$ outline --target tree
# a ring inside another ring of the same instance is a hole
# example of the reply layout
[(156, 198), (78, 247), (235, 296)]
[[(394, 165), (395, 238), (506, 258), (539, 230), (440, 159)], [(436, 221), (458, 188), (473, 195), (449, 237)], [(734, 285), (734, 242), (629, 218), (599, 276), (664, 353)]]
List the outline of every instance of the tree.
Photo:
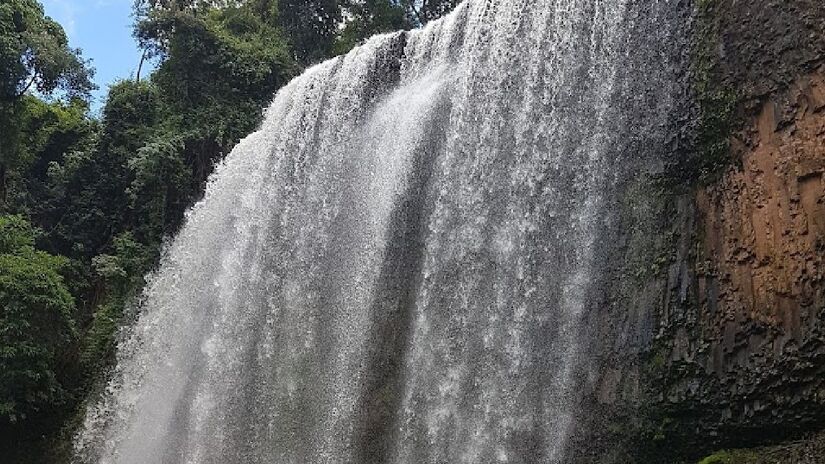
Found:
[(88, 151), (93, 147), (98, 134), (99, 123), (88, 117), (88, 106), (86, 102), (76, 98), (69, 101), (59, 101), (47, 102), (30, 95), (25, 95), (19, 100), (20, 116), (16, 122), (20, 141), (17, 153), (17, 163), (15, 168), (8, 173), (8, 208), (14, 212), (23, 214), (31, 218), (40, 228), (51, 229), (58, 218), (52, 214), (54, 203), (59, 197), (58, 192), (54, 192), (51, 178), (56, 165), (64, 164), (66, 157), (77, 151)]
[(132, 180), (131, 184), (127, 190), (130, 200), (130, 207), (134, 215), (141, 219), (133, 224), (132, 230), (141, 243), (148, 245), (152, 249), (159, 250), (163, 237), (173, 233), (190, 200), (191, 192), (191, 173), (180, 154), (183, 144), (178, 140), (159, 140), (141, 148), (129, 164)]
[(0, 420), (14, 422), (25, 418), (30, 414), (50, 408), (62, 402), (66, 393), (57, 373), (59, 354), (76, 336), (73, 317), (74, 302), (59, 273), (65, 263), (64, 259), (34, 249), (35, 230), (20, 216), (1, 216), (0, 221), (0, 327)]
[(42, 95), (50, 95), (57, 91), (64, 93), (69, 99), (75, 97), (86, 98), (94, 87), (91, 80), (94, 71), (82, 59), (79, 50), (68, 47), (67, 37), (60, 25), (44, 15), (43, 6), (34, 0), (4, 0), (0, 6), (0, 132), (5, 136), (0, 149), (0, 206), (5, 205), (7, 197), (6, 180), (9, 171), (17, 168), (20, 161), (20, 120), (25, 110), (25, 105), (21, 105), (21, 99), (29, 89), (35, 89)]
[(343, 27), (339, 27), (339, 32), (334, 49), (335, 54), (345, 53), (360, 42), (376, 34), (419, 27), (450, 12), (461, 0), (341, 0)]
[[(152, 55), (162, 59), (151, 80), (162, 97), (160, 103), (164, 115), (165, 141), (174, 141), (181, 146), (180, 154), (186, 164), (192, 168), (193, 192), (199, 191), (216, 163), (244, 136), (253, 130), (260, 122), (263, 109), (277, 90), (298, 72), (298, 66), (291, 57), (288, 44), (276, 20), (276, 12), (263, 0), (224, 8), (176, 9), (158, 9), (147, 12), (138, 22), (136, 34)], [(260, 10), (268, 12), (260, 16)]]
[(291, 43), (295, 59), (303, 65), (318, 62), (331, 56), (338, 31), (338, 26), (342, 19), (340, 6), (338, 0), (279, 0), (279, 6), (280, 22)]
[(86, 97), (94, 87), (91, 81), (93, 72), (82, 59), (79, 50), (70, 48), (65, 33), (60, 25), (44, 15), (43, 6), (33, 0), (5, 0), (0, 6), (0, 71), (0, 98), (6, 101), (13, 100), (23, 95), (29, 89), (34, 87), (42, 94), (50, 94), (56, 90), (61, 90), (72, 96)]
[(344, 53), (363, 40), (376, 34), (398, 30), (411, 28), (412, 24), (403, 5), (395, 0), (343, 0), (343, 7), (347, 20), (338, 37), (335, 49), (336, 53)]
[(437, 19), (453, 10), (463, 0), (402, 0), (403, 5), (418, 26), (424, 25), (430, 21)]
[(103, 117), (96, 141), (93, 145), (74, 150), (57, 161), (51, 163), (49, 169), (49, 187), (53, 193), (49, 201), (42, 202), (50, 209), (37, 216), (46, 218), (42, 222), (48, 229), (41, 242), (51, 251), (85, 261), (105, 251), (111, 244), (113, 238), (127, 227), (132, 218), (129, 213), (129, 199), (126, 191), (132, 180), (129, 169), (129, 160), (137, 155), (138, 150), (155, 136), (159, 122), (159, 98), (156, 87), (146, 82), (123, 81), (112, 85), (102, 113)]

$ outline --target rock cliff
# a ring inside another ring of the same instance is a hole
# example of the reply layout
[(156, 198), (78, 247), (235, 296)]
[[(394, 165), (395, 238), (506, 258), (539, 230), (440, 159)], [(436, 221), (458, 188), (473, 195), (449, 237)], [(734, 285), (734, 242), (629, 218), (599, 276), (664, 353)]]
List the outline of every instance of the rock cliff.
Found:
[(608, 272), (604, 295), (592, 317), (596, 363), (582, 386), (590, 392), (591, 422), (582, 424), (581, 438), (593, 444), (579, 459), (584, 462), (627, 462), (632, 459), (666, 463), (695, 460), (719, 448), (756, 446), (798, 439), (825, 427), (825, 2), (804, 0), (791, 2), (718, 0), (700, 0), (696, 5), (694, 71), (697, 122), (676, 152), (673, 164), (623, 187), (616, 201), (621, 214), (615, 230), (605, 232), (605, 239), (620, 242), (619, 252), (603, 260)]

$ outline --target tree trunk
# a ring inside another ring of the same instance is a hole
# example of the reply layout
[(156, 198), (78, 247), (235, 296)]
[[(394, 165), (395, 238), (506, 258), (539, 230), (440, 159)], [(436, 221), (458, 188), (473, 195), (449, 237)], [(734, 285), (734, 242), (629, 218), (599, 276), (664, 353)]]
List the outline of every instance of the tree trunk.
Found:
[(143, 50), (139, 64), (136, 74), (136, 82), (139, 82), (142, 68), (143, 65), (146, 57), (146, 50)]

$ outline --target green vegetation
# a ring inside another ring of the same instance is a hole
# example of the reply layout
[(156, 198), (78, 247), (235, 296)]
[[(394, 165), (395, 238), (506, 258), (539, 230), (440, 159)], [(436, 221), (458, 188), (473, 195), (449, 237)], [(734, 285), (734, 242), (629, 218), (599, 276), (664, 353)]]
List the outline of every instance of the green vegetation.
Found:
[(719, 0), (702, 0), (697, 2), (690, 63), (693, 95), (697, 106), (696, 125), (691, 133), (696, 135), (685, 154), (677, 161), (672, 163), (668, 170), (657, 182), (665, 189), (670, 191), (709, 185), (719, 180), (728, 170), (739, 162), (731, 148), (731, 137), (740, 123), (740, 111), (741, 96), (728, 80), (720, 47), (721, 22), (724, 13), (720, 12)]
[(94, 71), (78, 50), (70, 48), (62, 27), (46, 16), (37, 0), (4, 0), (0, 5), (0, 306), (0, 449), (4, 450), (4, 462), (65, 462), (65, 439), (84, 399), (113, 359), (116, 337), (126, 309), (143, 287), (145, 275), (158, 263), (163, 242), (179, 229), (186, 209), (199, 198), (215, 163), (221, 160), (239, 140), (259, 125), (263, 110), (276, 91), (308, 65), (347, 51), (374, 33), (420, 26), (450, 10), (458, 0), (246, 0), (222, 7), (194, 0), (139, 0), (135, 6), (135, 36), (145, 56), (157, 64), (150, 76), (138, 74), (111, 86), (100, 118), (91, 115), (88, 105)]
[(695, 47), (693, 53), (694, 89), (699, 106), (697, 151), (699, 155), (697, 160), (689, 162), (689, 166), (681, 166), (690, 178), (702, 184), (710, 183), (716, 180), (735, 162), (730, 149), (730, 138), (734, 123), (736, 107), (739, 99), (737, 93), (724, 82), (719, 74), (720, 59), (718, 49), (720, 29), (717, 7), (718, 0), (701, 0), (698, 5)]
[(820, 462), (825, 450), (825, 430), (803, 437), (799, 440), (747, 449), (735, 449), (719, 451), (701, 460), (698, 464), (766, 464), (789, 463), (805, 463)]
[(743, 450), (745, 451), (721, 451), (716, 453), (701, 460), (698, 464), (742, 464), (755, 463), (758, 457), (757, 454), (751, 451)]
[(63, 259), (35, 249), (35, 230), (20, 216), (0, 217), (0, 301), (3, 311), (0, 315), (0, 417), (10, 422), (24, 421), (31, 413), (63, 400), (65, 392), (56, 375), (59, 354), (76, 336), (73, 319), (74, 301), (60, 273), (67, 262)]

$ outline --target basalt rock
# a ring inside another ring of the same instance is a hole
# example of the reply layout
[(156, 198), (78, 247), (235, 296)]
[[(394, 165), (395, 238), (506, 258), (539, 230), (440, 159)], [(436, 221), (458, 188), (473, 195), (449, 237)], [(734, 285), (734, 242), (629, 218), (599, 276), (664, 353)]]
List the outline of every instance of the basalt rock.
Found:
[[(603, 313), (591, 316), (598, 333), (594, 368), (588, 384), (595, 412), (580, 437), (592, 444), (586, 462), (623, 462), (640, 458), (663, 463), (695, 459), (721, 448), (753, 446), (798, 438), (825, 425), (825, 190), (825, 3), (814, 1), (781, 2), (725, 0), (699, 3), (695, 31), (714, 31), (712, 55), (693, 58), (713, 60), (707, 68), (712, 89), (730, 89), (736, 94), (736, 119), (727, 138), (731, 161), (712, 182), (687, 182), (675, 172), (627, 183), (621, 195), (622, 221), (612, 239), (622, 244), (610, 261), (611, 289), (604, 297)], [(685, 156), (702, 157), (695, 150)], [(707, 41), (709, 37), (696, 37), (695, 42)]]

